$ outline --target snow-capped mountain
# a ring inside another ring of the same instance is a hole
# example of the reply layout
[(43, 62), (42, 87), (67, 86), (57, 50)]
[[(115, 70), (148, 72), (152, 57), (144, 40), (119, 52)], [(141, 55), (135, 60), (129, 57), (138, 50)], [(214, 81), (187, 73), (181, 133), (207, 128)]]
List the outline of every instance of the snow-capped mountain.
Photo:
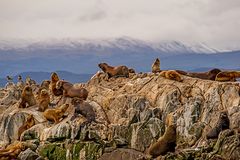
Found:
[(221, 52), (221, 50), (216, 49), (209, 46), (203, 43), (193, 44), (188, 44), (176, 41), (160, 42), (148, 42), (127, 37), (122, 37), (124, 38), (108, 39), (95, 40), (81, 39), (63, 39), (59, 40), (53, 39), (45, 41), (38, 41), (34, 40), (28, 41), (24, 40), (18, 41), (17, 40), (13, 41), (0, 41), (0, 50), (22, 50), (26, 51), (43, 50), (52, 50), (56, 49), (67, 50), (77, 50), (82, 51), (89, 52), (101, 53), (105, 51), (109, 53), (110, 52), (122, 51), (135, 52), (133, 53), (148, 51), (154, 52), (162, 54), (175, 55), (181, 54), (198, 53), (202, 54), (202, 53), (206, 54), (215, 53)]

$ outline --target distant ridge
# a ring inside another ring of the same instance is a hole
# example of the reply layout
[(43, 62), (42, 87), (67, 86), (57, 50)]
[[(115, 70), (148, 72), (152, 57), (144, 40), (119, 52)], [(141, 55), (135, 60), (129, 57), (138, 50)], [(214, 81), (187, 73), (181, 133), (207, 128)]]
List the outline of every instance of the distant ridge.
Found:
[[(56, 71), (61, 79), (63, 79), (72, 83), (75, 83), (86, 82), (91, 78), (93, 74), (76, 74), (71, 72), (65, 71)], [(13, 78), (15, 83), (17, 82), (17, 79), (18, 75), (21, 75), (23, 78), (24, 81), (26, 77), (29, 76), (38, 83), (40, 83), (44, 80), (50, 79), (51, 72), (24, 72), (19, 74), (18, 74), (14, 76)], [(7, 83), (6, 78), (0, 78), (0, 87), (4, 87), (6, 83)]]

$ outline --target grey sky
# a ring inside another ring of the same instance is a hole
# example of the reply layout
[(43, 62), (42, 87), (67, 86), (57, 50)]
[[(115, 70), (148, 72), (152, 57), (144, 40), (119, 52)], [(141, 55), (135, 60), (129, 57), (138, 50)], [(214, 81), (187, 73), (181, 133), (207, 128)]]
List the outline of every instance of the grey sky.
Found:
[(100, 38), (108, 38), (126, 36), (143, 40), (153, 41), (172, 40), (177, 40), (185, 42), (204, 42), (214, 47), (223, 48), (240, 49), (240, 0), (0, 0), (0, 39), (26, 39), (30, 38), (37, 39), (60, 38), (85, 38), (89, 39)]

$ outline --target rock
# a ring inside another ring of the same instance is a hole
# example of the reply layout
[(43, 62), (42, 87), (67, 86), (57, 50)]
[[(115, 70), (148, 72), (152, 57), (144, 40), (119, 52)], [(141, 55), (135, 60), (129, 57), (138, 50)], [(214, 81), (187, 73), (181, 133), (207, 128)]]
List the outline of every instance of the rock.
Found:
[[(171, 112), (173, 116), (173, 123), (177, 125), (177, 151), (158, 158), (161, 159), (210, 159), (222, 157), (226, 159), (239, 159), (239, 134), (240, 122), (239, 118), (240, 114), (240, 87), (238, 82), (218, 82), (194, 78), (183, 76), (183, 82), (178, 82), (161, 77), (157, 74), (147, 73), (130, 75), (130, 78), (113, 78), (107, 79), (106, 74), (99, 72), (91, 78), (89, 82), (85, 84), (75, 84), (75, 86), (84, 87), (89, 91), (87, 102), (92, 105), (96, 114), (96, 121), (89, 124), (85, 123), (83, 115), (71, 121), (74, 109), (71, 103), (71, 98), (67, 98), (65, 103), (61, 97), (51, 96), (51, 102), (59, 105), (69, 102), (70, 106), (61, 122), (57, 124), (50, 123), (43, 117), (42, 112), (36, 111), (38, 105), (23, 109), (18, 109), (18, 89), (12, 86), (7, 89), (0, 89), (0, 102), (5, 102), (0, 108), (0, 147), (4, 147), (8, 144), (12, 143), (17, 140), (17, 130), (23, 123), (29, 114), (33, 114), (37, 124), (23, 132), (21, 139), (27, 142), (35, 142), (31, 148), (41, 155), (43, 158), (54, 159), (66, 159), (70, 160), (79, 159), (95, 159), (107, 157), (114, 154), (118, 158), (133, 159), (137, 159), (137, 155), (141, 155), (140, 158), (144, 159), (144, 151), (164, 133), (166, 117)], [(227, 110), (230, 121), (230, 128), (231, 132), (224, 131), (219, 134), (218, 140), (207, 140), (206, 135), (215, 124), (218, 118), (219, 114), (223, 110)], [(37, 90), (38, 86), (33, 86)]]
[(142, 153), (134, 150), (132, 149), (124, 149), (120, 148), (115, 150), (110, 153), (105, 153), (98, 159), (101, 160), (147, 160), (146, 156)]
[(28, 149), (22, 152), (18, 155), (18, 159), (23, 160), (37, 160), (35, 159), (39, 158), (38, 154), (34, 152), (30, 149)]

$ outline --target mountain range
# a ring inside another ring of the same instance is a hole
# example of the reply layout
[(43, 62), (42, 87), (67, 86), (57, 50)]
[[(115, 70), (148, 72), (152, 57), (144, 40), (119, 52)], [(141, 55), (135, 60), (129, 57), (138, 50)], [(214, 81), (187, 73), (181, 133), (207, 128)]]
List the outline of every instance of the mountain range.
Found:
[(58, 70), (62, 70), (78, 74), (93, 74), (99, 70), (98, 63), (103, 62), (109, 63), (111, 65), (121, 65), (123, 64), (136, 69), (137, 72), (149, 72), (151, 69), (151, 65), (157, 56), (161, 59), (161, 68), (164, 69), (200, 70), (198, 68), (216, 68), (235, 69), (240, 68), (240, 51), (225, 51), (211, 47), (204, 43), (192, 44), (188, 44), (176, 41), (172, 41), (155, 43), (138, 40), (127, 37), (122, 37), (122, 38), (98, 40), (72, 39), (37, 41), (33, 40), (29, 41), (24, 40), (20, 41), (0, 41), (0, 77), (4, 77), (7, 75), (16, 75), (23, 72), (52, 72)]

